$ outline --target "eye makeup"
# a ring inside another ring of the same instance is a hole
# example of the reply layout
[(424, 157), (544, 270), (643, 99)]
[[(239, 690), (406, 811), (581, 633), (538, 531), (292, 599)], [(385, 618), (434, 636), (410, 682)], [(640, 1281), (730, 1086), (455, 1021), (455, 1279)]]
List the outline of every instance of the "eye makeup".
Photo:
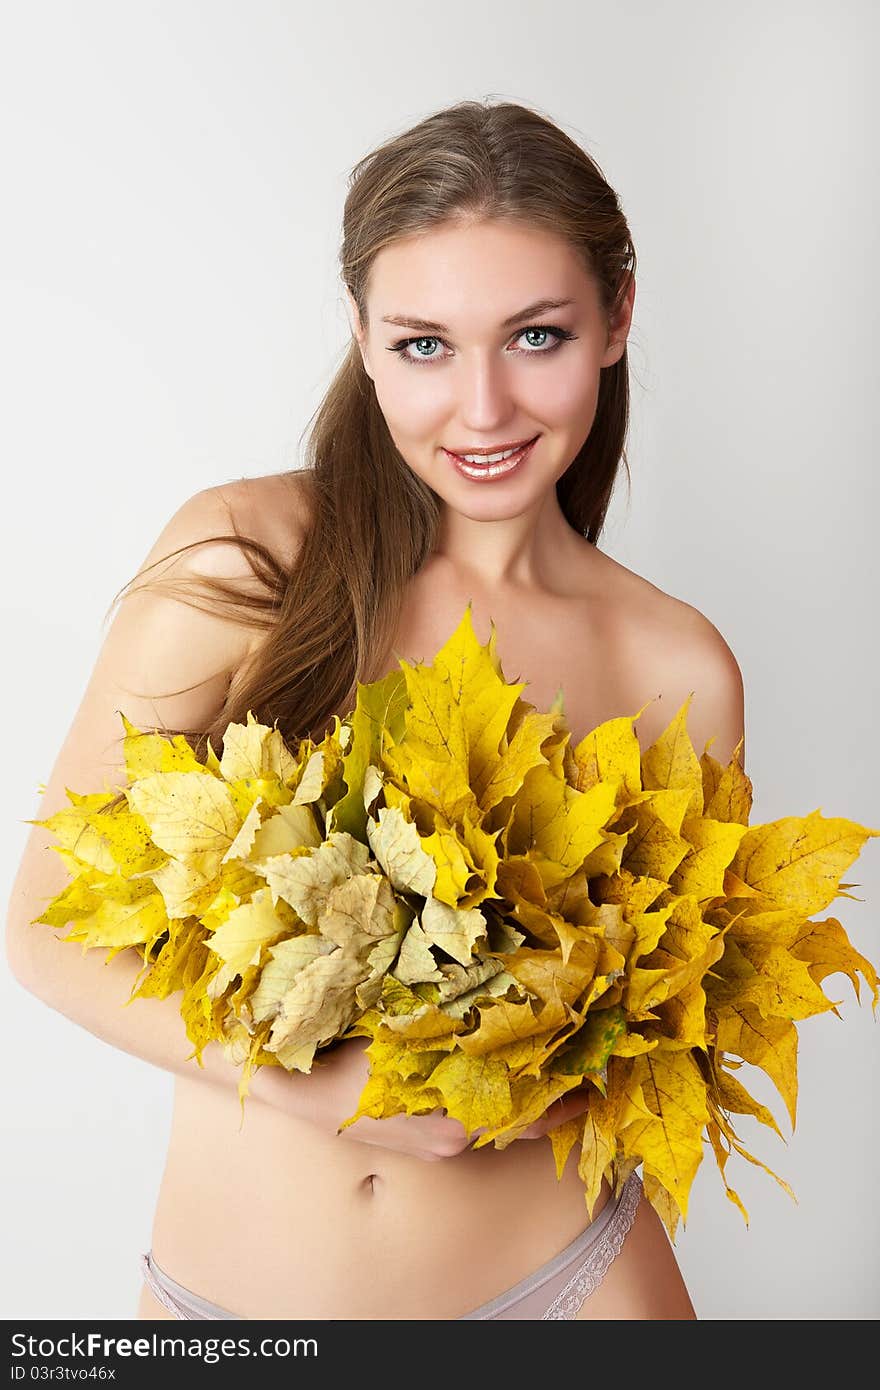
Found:
[[(556, 340), (550, 347), (533, 350), (516, 349), (518, 355), (537, 357), (547, 356), (556, 351), (567, 341), (575, 339), (577, 335), (566, 329), (550, 325), (531, 325), (521, 330), (516, 334), (517, 339), (527, 333), (553, 334)], [(412, 357), (406, 352), (411, 344), (425, 342), (443, 342), (444, 340), (434, 335), (418, 335), (403, 339), (386, 349), (399, 355), (402, 361), (419, 366), (445, 360), (436, 356), (417, 358)]]

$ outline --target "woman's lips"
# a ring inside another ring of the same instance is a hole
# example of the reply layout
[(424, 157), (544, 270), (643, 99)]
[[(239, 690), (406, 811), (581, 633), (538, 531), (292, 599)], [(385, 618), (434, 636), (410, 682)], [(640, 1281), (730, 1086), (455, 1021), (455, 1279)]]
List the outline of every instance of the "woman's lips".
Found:
[(507, 459), (489, 465), (475, 465), (468, 462), (459, 455), (445, 449), (444, 451), (459, 473), (470, 481), (487, 482), (510, 474), (520, 467), (528, 456), (540, 436), (534, 438)]

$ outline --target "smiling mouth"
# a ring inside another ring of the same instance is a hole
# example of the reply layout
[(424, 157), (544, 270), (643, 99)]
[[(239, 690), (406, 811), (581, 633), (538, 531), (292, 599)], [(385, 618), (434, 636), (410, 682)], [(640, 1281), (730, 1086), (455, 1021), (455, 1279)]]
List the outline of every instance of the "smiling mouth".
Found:
[(481, 461), (485, 459), (490, 459), (494, 462), (501, 462), (504, 455), (509, 455), (518, 451), (534, 441), (536, 436), (492, 446), (460, 450), (445, 450), (468, 462), (474, 459)]
[(504, 476), (515, 471), (529, 455), (540, 436), (536, 436), (505, 454), (499, 459), (497, 453), (491, 454), (477, 463), (452, 451), (444, 449), (447, 456), (461, 475), (474, 481), (483, 482)]

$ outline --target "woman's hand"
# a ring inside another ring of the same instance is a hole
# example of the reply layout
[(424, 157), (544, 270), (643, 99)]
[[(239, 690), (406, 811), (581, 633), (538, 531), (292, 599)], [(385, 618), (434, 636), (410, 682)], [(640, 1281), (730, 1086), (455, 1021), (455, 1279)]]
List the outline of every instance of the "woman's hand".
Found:
[[(460, 1121), (449, 1116), (442, 1107), (423, 1115), (402, 1114), (380, 1119), (364, 1116), (342, 1131), (342, 1137), (395, 1150), (430, 1161), (456, 1156), (470, 1147), (489, 1127), (479, 1127), (468, 1135)], [(369, 1075), (368, 1038), (349, 1039), (330, 1053), (328, 1061), (335, 1068), (340, 1084), (339, 1101), (350, 1102), (343, 1118), (352, 1113)], [(544, 1114), (519, 1133), (517, 1139), (534, 1139), (542, 1137), (562, 1123), (585, 1113), (589, 1104), (589, 1085), (583, 1084), (552, 1103)]]
[(461, 1152), (475, 1136), (467, 1136), (461, 1123), (449, 1117), (443, 1107), (422, 1115), (402, 1114), (380, 1119), (363, 1115), (340, 1132), (339, 1127), (356, 1109), (370, 1072), (370, 1059), (365, 1055), (371, 1040), (367, 1037), (354, 1037), (316, 1052), (310, 1072), (288, 1071), (279, 1066), (260, 1066), (250, 1082), (250, 1093), (255, 1099), (302, 1120), (306, 1120), (330, 1135), (393, 1150), (429, 1161), (452, 1157)]
[[(252, 1091), (257, 1098), (311, 1121), (329, 1133), (338, 1133), (339, 1137), (400, 1152), (429, 1162), (456, 1156), (471, 1146), (490, 1127), (482, 1126), (468, 1134), (460, 1121), (449, 1116), (442, 1107), (421, 1115), (400, 1114), (384, 1118), (362, 1116), (339, 1133), (339, 1125), (355, 1111), (371, 1069), (366, 1052), (371, 1040), (365, 1036), (348, 1039), (327, 1050), (316, 1053), (310, 1074), (288, 1073), (277, 1067), (260, 1067), (253, 1080)], [(517, 1138), (532, 1139), (542, 1137), (551, 1129), (588, 1109), (588, 1088), (583, 1085), (553, 1103), (541, 1118), (531, 1123)]]
[[(438, 1108), (426, 1114), (417, 1115), (401, 1114), (379, 1119), (364, 1115), (341, 1131), (340, 1137), (397, 1151), (427, 1161), (434, 1161), (455, 1156), (464, 1150), (475, 1136), (468, 1137), (462, 1124), (448, 1116), (444, 1108)], [(346, 1040), (327, 1055), (326, 1065), (333, 1069), (335, 1085), (334, 1104), (335, 1128), (357, 1108), (358, 1100), (369, 1076), (370, 1064), (366, 1052), (371, 1039), (361, 1037)]]
[[(364, 1142), (409, 1153), (429, 1161), (456, 1156), (474, 1145), (474, 1141), (487, 1131), (487, 1126), (479, 1127), (468, 1135), (461, 1122), (448, 1116), (445, 1109), (438, 1109), (426, 1115), (401, 1115), (380, 1119), (362, 1116), (342, 1134)], [(539, 1120), (533, 1122), (516, 1136), (517, 1140), (541, 1138), (561, 1124), (586, 1112), (590, 1101), (584, 1088), (553, 1103)]]
[(519, 1134), (518, 1138), (532, 1139), (542, 1137), (550, 1131), (566, 1121), (584, 1114), (588, 1108), (590, 1088), (588, 1083), (583, 1083), (552, 1103), (540, 1118), (532, 1123)]

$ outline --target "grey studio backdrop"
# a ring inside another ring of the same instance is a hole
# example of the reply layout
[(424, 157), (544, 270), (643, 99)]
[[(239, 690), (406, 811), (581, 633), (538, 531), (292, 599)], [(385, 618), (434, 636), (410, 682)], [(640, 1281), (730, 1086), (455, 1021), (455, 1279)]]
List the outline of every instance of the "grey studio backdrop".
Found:
[[(619, 488), (601, 546), (629, 567), (705, 612), (734, 649), (746, 682), (747, 767), (756, 787), (753, 823), (816, 809), (880, 826), (876, 725), (877, 324), (875, 94), (868, 58), (877, 41), (876, 11), (868, 4), (550, 4), (341, 5), (305, 7), (287, 3), (84, 3), (6, 9), (0, 72), (7, 213), (0, 234), (2, 429), (7, 499), (4, 533), (4, 882), (11, 887), (28, 827), (100, 647), (102, 614), (181, 501), (204, 486), (301, 465), (301, 435), (330, 378), (349, 332), (335, 263), (347, 169), (370, 147), (446, 103), (485, 95), (537, 106), (587, 147), (622, 196), (640, 256), (630, 358), (632, 370), (631, 495)], [(172, 1075), (106, 1044), (22, 990), (3, 963), (0, 979), (6, 1045), (2, 1105), (5, 1258), (0, 1266), (0, 1315), (12, 1319), (133, 1317), (170, 1126)], [(746, 1145), (793, 1185), (796, 1205), (767, 1174), (734, 1156), (727, 1173), (751, 1213), (750, 1229), (726, 1196), (710, 1152), (698, 1172), (676, 1252), (701, 1319), (874, 1318), (880, 1311), (880, 1236), (873, 1173), (877, 1142), (878, 1022), (840, 974), (827, 982), (841, 1009), (800, 1024), (798, 1125), (793, 1137), (777, 1093), (749, 1068), (749, 1085), (775, 1113), (788, 1142), (750, 1121), (739, 1126)], [(860, 901), (839, 898), (832, 907), (860, 951), (880, 961), (880, 847), (870, 840), (850, 875)]]

